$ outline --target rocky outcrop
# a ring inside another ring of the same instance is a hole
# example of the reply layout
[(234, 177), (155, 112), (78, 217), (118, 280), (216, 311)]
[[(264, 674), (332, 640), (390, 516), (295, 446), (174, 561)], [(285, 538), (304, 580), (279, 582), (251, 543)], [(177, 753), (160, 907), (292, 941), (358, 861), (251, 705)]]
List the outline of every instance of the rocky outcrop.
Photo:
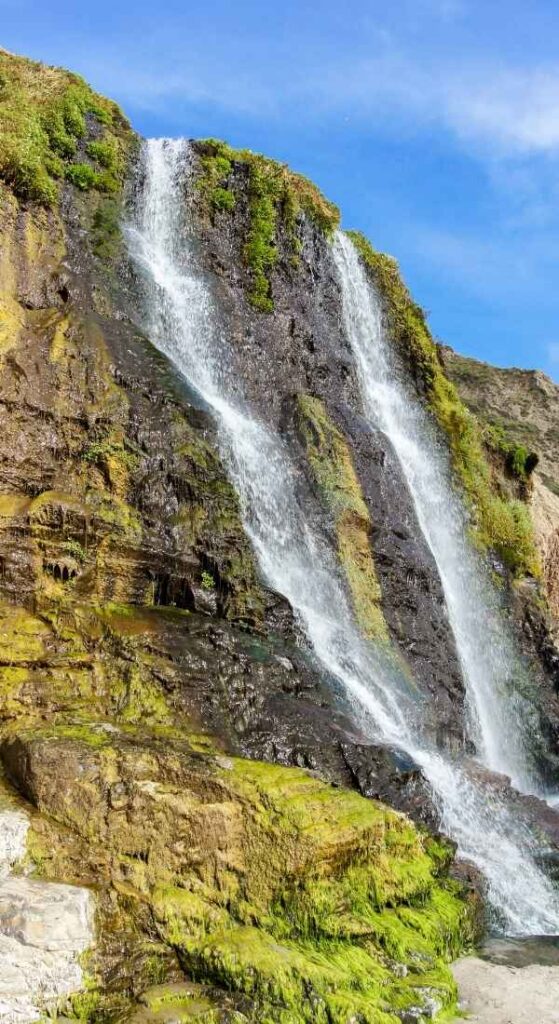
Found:
[[(446, 372), (455, 383), (468, 407), (485, 423), (488, 441), (511, 453), (516, 452), (531, 460), (531, 484), (528, 494), (549, 604), (554, 614), (558, 613), (556, 586), (557, 567), (555, 550), (559, 525), (559, 507), (556, 498), (559, 487), (559, 465), (557, 453), (557, 433), (559, 425), (557, 414), (558, 386), (540, 371), (528, 371), (517, 369), (502, 369), (458, 354), (448, 347), (441, 347), (440, 352)], [(508, 466), (505, 461), (505, 472), (511, 479), (514, 467), (509, 455)]]
[[(290, 712), (267, 710), (274, 704), (274, 680), (285, 702), (301, 684), (296, 665), (267, 641), (186, 611), (85, 604), (52, 620), (6, 605), (2, 620), (0, 758), (8, 778), (24, 798), (30, 820), (27, 863), (42, 879), (95, 887), (99, 942), (87, 961), (87, 991), (64, 1005), (65, 1015), (87, 1020), (146, 1019), (173, 1020), (184, 1003), (193, 1019), (223, 1021), (279, 1020), (288, 1011), (296, 1021), (315, 1021), (317, 1012), (341, 1024), (358, 1011), (367, 1020), (399, 1021), (422, 1010), (451, 1005), (455, 990), (444, 961), (468, 941), (478, 926), (478, 905), (465, 903), (460, 886), (446, 877), (453, 848), (416, 830), (408, 819), (340, 787), (332, 788), (313, 773), (231, 756), (231, 749), (260, 741), (265, 717), (270, 740), (280, 743)], [(341, 718), (333, 723), (302, 693), (303, 710), (295, 732), (300, 741), (306, 714), (315, 731), (295, 756), (307, 759), (313, 746), (324, 771), (349, 783), (349, 765), (367, 760)], [(278, 759), (283, 752), (268, 746), (266, 756)]]
[[(3, 88), (8, 88), (9, 143), (0, 148), (1, 303), (0, 414), (4, 443), (0, 468), (0, 758), (30, 820), (23, 889), (50, 882), (52, 899), (61, 883), (95, 888), (97, 945), (84, 964), (88, 986), (58, 1010), (82, 1021), (134, 1020), (279, 1021), (413, 1020), (453, 1004), (455, 989), (445, 961), (467, 942), (478, 924), (460, 886), (446, 877), (452, 850), (415, 829), (407, 818), (341, 787), (354, 787), (432, 820), (430, 807), (415, 767), (361, 737), (296, 643), (290, 609), (259, 580), (234, 491), (224, 473), (209, 415), (134, 324), (133, 305), (142, 299), (120, 240), (121, 181), (135, 153), (135, 137), (113, 105), (95, 97), (79, 79), (2, 54)], [(352, 571), (352, 536), (360, 535), (357, 598), (378, 604), (379, 588), (368, 543), (373, 526), (362, 496), (358, 520), (344, 519), (341, 535)], [(37, 147), (27, 168), (17, 122), (9, 120), (16, 105), (35, 124)], [(6, 893), (5, 916), (27, 918), (29, 906)], [(267, 274), (274, 261), (267, 258), (253, 298), (267, 306)], [(294, 431), (292, 412), (279, 391), (278, 415)], [(297, 184), (301, 210), (314, 203), (311, 186)], [(41, 104), (29, 100), (29, 80), (42, 82)], [(49, 924), (45, 940), (56, 960), (58, 936)], [(330, 208), (318, 206), (316, 245)], [(331, 511), (316, 502), (328, 531)], [(265, 766), (262, 758), (292, 767)]]
[(45, 1000), (53, 1004), (71, 994), (82, 984), (83, 976), (79, 958), (93, 941), (93, 899), (89, 889), (21, 877), (17, 872), (25, 853), (30, 821), (21, 801), (15, 800), (0, 777), (0, 1014), (5, 1024), (17, 1024), (21, 1021), (39, 1019)]

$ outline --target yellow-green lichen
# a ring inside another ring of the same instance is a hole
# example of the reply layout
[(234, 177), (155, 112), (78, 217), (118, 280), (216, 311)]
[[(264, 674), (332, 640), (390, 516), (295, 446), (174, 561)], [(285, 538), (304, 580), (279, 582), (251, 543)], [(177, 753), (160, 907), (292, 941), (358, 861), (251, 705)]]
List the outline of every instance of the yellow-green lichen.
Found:
[(347, 1023), (350, 1019), (395, 1024), (398, 1012), (419, 1004), (427, 991), (443, 1010), (454, 1005), (455, 987), (446, 962), (472, 938), (469, 913), (460, 897), (458, 885), (437, 879), (442, 858), (405, 818), (353, 793), (332, 789), (300, 771), (235, 759), (223, 777), (244, 805), (244, 872), (236, 886), (198, 887), (191, 892), (169, 888), (157, 890), (156, 915), (161, 928), (178, 949), (182, 961), (192, 975), (248, 996), (254, 1003), (254, 1020)]
[(297, 399), (297, 426), (315, 480), (323, 500), (333, 515), (340, 561), (346, 576), (357, 620), (365, 633), (372, 638), (387, 641), (388, 633), (381, 606), (382, 597), (370, 543), (371, 519), (352, 460), (349, 444), (332, 422), (322, 400), (309, 395), (299, 395)]
[[(35, 802), (50, 823), (60, 823), (62, 842), (71, 854), (67, 873), (73, 880), (81, 862), (79, 842), (84, 842), (98, 883), (111, 884), (116, 894), (151, 915), (150, 934), (174, 948), (188, 977), (211, 987), (211, 999), (201, 988), (190, 993), (161, 990), (141, 997), (134, 1014), (158, 1012), (167, 1001), (181, 1020), (182, 1008), (222, 1018), (221, 1001), (227, 999), (228, 1013), (242, 1009), (248, 1024), (315, 1024), (347, 1024), (354, 1019), (376, 1024), (398, 1024), (400, 1013), (429, 999), (445, 1013), (454, 1005), (455, 987), (446, 962), (472, 939), (472, 916), (457, 884), (444, 878), (451, 851), (418, 831), (407, 818), (357, 794), (328, 786), (302, 770), (193, 752), (177, 735), (160, 736), (143, 722), (117, 730), (92, 722), (58, 722), (13, 729), (14, 740), (33, 767), (31, 784)], [(60, 840), (53, 860), (39, 823), (33, 829), (31, 848), (38, 871), (60, 870)], [(40, 768), (56, 761), (59, 766), (59, 781)], [(97, 1007), (102, 985), (86, 995)]]

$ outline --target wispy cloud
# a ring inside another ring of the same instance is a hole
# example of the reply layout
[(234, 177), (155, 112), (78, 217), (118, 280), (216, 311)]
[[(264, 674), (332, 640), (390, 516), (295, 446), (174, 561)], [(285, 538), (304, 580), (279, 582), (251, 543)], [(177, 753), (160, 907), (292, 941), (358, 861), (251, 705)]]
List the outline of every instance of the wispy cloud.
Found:
[(559, 365), (559, 342), (552, 342), (547, 344), (547, 356), (549, 363), (556, 367)]
[(505, 154), (556, 152), (559, 148), (559, 65), (533, 69), (489, 67), (484, 65), (457, 72), (450, 71), (442, 80), (442, 88), (439, 93), (441, 116), (459, 137), (480, 142)]
[[(126, 66), (126, 45), (113, 51), (105, 44), (102, 63), (96, 67), (92, 49), (83, 54), (86, 74), (102, 78), (107, 90), (113, 85), (123, 97), (140, 106), (154, 106), (175, 98), (187, 103), (206, 104), (239, 114), (305, 120), (320, 116), (361, 118), (373, 127), (421, 130), (433, 128), (451, 133), (459, 144), (481, 155), (516, 156), (559, 153), (559, 61), (523, 63), (517, 52), (501, 59), (495, 49), (481, 57), (471, 44), (460, 46), (461, 28), (441, 28), (448, 45), (406, 37), (405, 26), (412, 16), (398, 20), (362, 19), (362, 36), (352, 36), (352, 45), (339, 44), (334, 33), (319, 35), (311, 48), (304, 45), (304, 36), (292, 30), (286, 39), (265, 37), (265, 49), (255, 28), (230, 46), (227, 36), (209, 41), (201, 34), (184, 35), (184, 28), (178, 25), (175, 37), (168, 27), (165, 39), (159, 39), (157, 29), (146, 39), (142, 63), (134, 59)], [(473, 24), (464, 0), (404, 0), (414, 8), (424, 35), (435, 23), (459, 21), (461, 26)], [(418, 3), (423, 17), (417, 16)]]
[(540, 309), (554, 301), (556, 277), (556, 248), (553, 239), (525, 237), (522, 245), (514, 245), (508, 236), (493, 236), (489, 238), (480, 234), (468, 233), (466, 228), (454, 232), (434, 229), (428, 226), (415, 224), (401, 233), (401, 250), (414, 260), (432, 268), (438, 277), (458, 287), (463, 293), (505, 308), (514, 300), (517, 305), (528, 304), (538, 303)]
[(398, 117), (398, 129), (405, 121), (419, 128), (431, 125), (446, 128), (463, 144), (481, 148), (488, 153), (510, 156), (559, 152), (559, 64), (533, 68), (504, 66), (497, 62), (464, 60), (450, 63), (443, 59), (425, 62), (411, 58), (404, 53), (394, 50), (370, 59), (366, 59), (347, 67), (334, 68), (320, 83), (307, 82), (308, 91), (336, 106), (342, 102), (353, 106), (355, 112), (377, 121)]

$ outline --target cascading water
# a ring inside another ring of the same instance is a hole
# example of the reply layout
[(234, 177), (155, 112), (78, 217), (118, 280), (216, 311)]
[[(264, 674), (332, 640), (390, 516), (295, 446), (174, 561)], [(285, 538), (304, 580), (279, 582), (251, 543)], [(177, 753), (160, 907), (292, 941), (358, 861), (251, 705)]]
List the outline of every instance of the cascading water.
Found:
[(133, 222), (125, 229), (130, 252), (143, 274), (146, 288), (146, 328), (155, 344), (168, 356), (214, 412), (223, 457), (239, 494), (245, 525), (267, 582), (287, 598), (305, 631), (318, 662), (343, 691), (365, 731), (373, 737), (407, 752), (422, 768), (442, 809), (446, 828), (457, 841), (463, 855), (477, 864), (487, 877), (490, 897), (506, 931), (515, 935), (559, 932), (559, 898), (532, 858), (531, 841), (494, 795), (488, 795), (459, 769), (420, 741), (419, 709), (415, 706), (391, 663), (369, 645), (359, 634), (337, 573), (336, 560), (323, 539), (311, 527), (297, 496), (295, 471), (284, 443), (252, 414), (230, 369), (230, 356), (208, 286), (196, 269), (185, 221), (184, 187), (189, 173), (189, 144), (180, 140), (152, 140), (145, 145), (140, 193)]
[(400, 463), (414, 502), (419, 524), (434, 557), (440, 577), (466, 685), (470, 731), (480, 758), (488, 769), (508, 775), (516, 787), (525, 792), (539, 791), (538, 781), (526, 743), (528, 726), (538, 729), (533, 710), (514, 685), (524, 672), (515, 654), (494, 595), (484, 578), (484, 571), (468, 545), (465, 513), (451, 486), (448, 454), (440, 443), (422, 405), (409, 392), (395, 362), (383, 328), (381, 305), (350, 239), (339, 230), (334, 243), (334, 258), (340, 279), (345, 326), (357, 366), (365, 412), (371, 423), (388, 437)]

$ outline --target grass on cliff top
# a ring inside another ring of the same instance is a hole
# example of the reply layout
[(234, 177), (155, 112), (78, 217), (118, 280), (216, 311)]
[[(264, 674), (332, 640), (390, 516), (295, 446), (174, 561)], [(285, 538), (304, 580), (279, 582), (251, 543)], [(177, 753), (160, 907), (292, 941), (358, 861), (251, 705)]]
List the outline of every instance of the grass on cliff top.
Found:
[[(383, 300), (393, 340), (409, 364), (440, 426), (448, 437), (454, 471), (467, 498), (472, 519), (474, 539), (481, 548), (493, 550), (515, 576), (531, 575), (539, 578), (541, 571), (528, 509), (522, 501), (508, 498), (503, 492), (498, 476), (492, 469), (482, 427), (461, 400), (453, 383), (446, 377), (437, 354), (437, 349), (426, 323), (423, 310), (415, 304), (401, 278), (397, 262), (390, 256), (376, 252), (362, 234), (350, 230), (349, 236), (363, 259)], [(525, 472), (527, 467), (516, 465), (523, 453), (513, 453), (514, 468)]]
[(300, 244), (297, 232), (299, 218), (303, 213), (329, 238), (340, 221), (339, 210), (323, 196), (319, 189), (305, 177), (290, 170), (288, 166), (247, 150), (236, 150), (220, 140), (208, 139), (198, 143), (201, 163), (201, 174), (198, 184), (212, 211), (231, 211), (236, 207), (237, 198), (231, 178), (234, 163), (248, 166), (250, 223), (244, 249), (244, 259), (251, 273), (250, 304), (266, 313), (273, 309), (273, 298), (271, 293), (270, 274), (279, 257), (278, 248), (278, 233), (281, 225), (285, 229), (293, 263), (297, 261)]
[[(65, 178), (83, 190), (93, 187), (105, 192), (113, 192), (118, 189), (123, 167), (122, 137), (128, 125), (116, 104), (93, 92), (81, 77), (62, 69), (51, 67), (0, 50), (0, 176), (19, 198), (34, 201), (46, 206), (55, 205), (58, 197), (58, 182)], [(79, 143), (87, 134), (87, 115), (93, 116), (102, 128), (103, 137), (90, 143), (84, 156), (78, 156)]]

